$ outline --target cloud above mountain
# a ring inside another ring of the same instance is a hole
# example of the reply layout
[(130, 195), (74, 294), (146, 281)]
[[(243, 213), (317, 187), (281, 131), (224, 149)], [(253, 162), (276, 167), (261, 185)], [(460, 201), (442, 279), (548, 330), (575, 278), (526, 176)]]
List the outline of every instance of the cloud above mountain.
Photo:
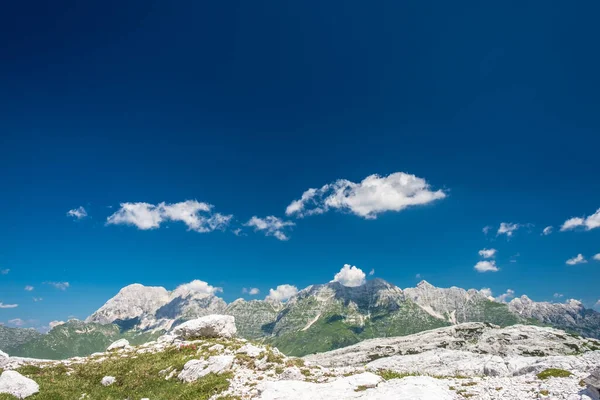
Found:
[(268, 216), (264, 218), (260, 218), (254, 215), (249, 221), (244, 224), (244, 226), (252, 227), (256, 231), (262, 232), (267, 236), (272, 236), (282, 241), (286, 241), (289, 240), (289, 236), (284, 232), (296, 224), (291, 221), (285, 221), (281, 219), (274, 216)]
[(487, 272), (495, 272), (499, 271), (499, 269), (496, 265), (496, 264), (495, 260), (486, 260), (482, 261), (479, 261), (474, 267), (475, 270), (482, 273)]
[(363, 285), (366, 281), (366, 274), (360, 269), (355, 266), (352, 266), (346, 263), (337, 274), (336, 273), (332, 282), (338, 282), (344, 286), (351, 287), (355, 287)]
[(155, 205), (143, 202), (131, 203), (121, 203), (119, 209), (107, 218), (106, 225), (130, 225), (142, 230), (147, 230), (159, 228), (163, 222), (182, 222), (192, 231), (203, 233), (211, 232), (215, 230), (222, 230), (226, 228), (230, 222), (233, 216), (216, 213), (212, 211), (214, 207), (210, 204), (193, 200), (187, 200), (183, 202), (168, 204), (164, 202)]
[(266, 296), (265, 300), (269, 301), (273, 301), (284, 302), (293, 296), (298, 293), (297, 287), (292, 285), (286, 284), (280, 285), (275, 289), (269, 289), (269, 295)]
[(243, 288), (242, 291), (242, 293), (252, 295), (256, 295), (260, 293), (260, 290), (257, 288)]
[(595, 213), (586, 217), (574, 217), (567, 220), (563, 224), (559, 230), (564, 231), (572, 230), (578, 228), (582, 228), (586, 230), (591, 230), (600, 227), (600, 208)]
[(495, 298), (497, 302), (505, 303), (509, 301), (511, 299), (515, 297), (515, 293), (514, 290), (510, 289), (508, 289), (505, 293)]
[(211, 285), (204, 281), (198, 280), (193, 280), (191, 282), (179, 285), (172, 293), (172, 298), (179, 297), (184, 297), (190, 294), (211, 295), (223, 291), (223, 289), (219, 287), (215, 287)]
[(445, 198), (447, 194), (441, 190), (432, 190), (426, 180), (413, 175), (402, 172), (397, 172), (387, 176), (371, 175), (357, 183), (345, 179), (341, 179), (323, 186), (319, 189), (311, 188), (305, 191), (299, 199), (291, 202), (286, 209), (286, 215), (291, 216), (302, 217), (324, 213), (330, 210), (346, 211), (367, 219), (375, 219), (378, 214), (388, 211), (400, 211), (412, 206), (427, 204), (436, 200)]

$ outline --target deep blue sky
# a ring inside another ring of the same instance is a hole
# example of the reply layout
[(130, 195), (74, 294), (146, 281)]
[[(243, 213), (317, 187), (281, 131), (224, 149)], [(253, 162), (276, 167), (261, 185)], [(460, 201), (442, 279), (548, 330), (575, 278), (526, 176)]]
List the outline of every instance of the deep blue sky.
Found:
[[(135, 282), (172, 288), (196, 278), (223, 288), (222, 296), (229, 301), (241, 296), (242, 287), (259, 287), (262, 298), (270, 288), (286, 283), (301, 287), (330, 280), (346, 262), (403, 287), (416, 285), (416, 273), (437, 286), (490, 287), (497, 296), (509, 289), (537, 300), (553, 300), (554, 292), (582, 300), (589, 308), (599, 300), (600, 262), (591, 260), (600, 250), (600, 229), (557, 232), (567, 218), (593, 215), (600, 206), (600, 119), (597, 2), (583, 1), (575, 4), (553, 1), (482, 3), (363, 1), (328, 2), (306, 1), (231, 2), (63, 1), (55, 2), (11, 2), (0, 15), (0, 269), (11, 269), (0, 277), (0, 303), (19, 306), (0, 309), (0, 323), (19, 318), (36, 327), (73, 315), (83, 319), (126, 284)], [(285, 208), (309, 188), (317, 188), (341, 178), (357, 182), (374, 173), (384, 176), (398, 171), (425, 178), (433, 190), (445, 190), (446, 199), (369, 219), (336, 210), (300, 219), (285, 216)], [(246, 236), (235, 236), (230, 229), (198, 234), (179, 222), (165, 223), (153, 230), (104, 223), (122, 202), (175, 203), (192, 199), (213, 204), (217, 212), (234, 215), (233, 228), (255, 216), (273, 215), (296, 223), (285, 242), (245, 227)], [(473, 269), (482, 248), (496, 248), (498, 272), (479, 273)], [(532, 224), (509, 237), (494, 234), (501, 222)], [(89, 216), (76, 221), (65, 213), (82, 205)], [(564, 262), (580, 253), (590, 262), (569, 267)], [(70, 282), (64, 292), (42, 282)], [(539, 234), (548, 224), (555, 227), (551, 236)], [(488, 225), (495, 227), (486, 237), (481, 229)]]

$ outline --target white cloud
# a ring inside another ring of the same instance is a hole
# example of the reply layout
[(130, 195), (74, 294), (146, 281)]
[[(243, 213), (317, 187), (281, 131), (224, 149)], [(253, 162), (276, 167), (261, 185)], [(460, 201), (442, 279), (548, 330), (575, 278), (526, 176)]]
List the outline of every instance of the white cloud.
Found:
[(594, 260), (599, 261), (600, 261), (600, 253), (596, 254), (593, 256), (593, 258)]
[(290, 221), (284, 221), (274, 216), (268, 216), (264, 218), (260, 218), (254, 215), (244, 226), (253, 227), (255, 231), (264, 231), (266, 236), (273, 236), (278, 239), (284, 241), (289, 240), (289, 238), (284, 231), (289, 227), (295, 226), (295, 223)]
[(575, 265), (584, 263), (588, 263), (587, 262), (582, 254), (578, 254), (577, 256), (569, 259), (566, 262), (567, 265)]
[(375, 274), (375, 270), (373, 269), (372, 268), (368, 275), (371, 276), (373, 276)]
[(223, 292), (222, 288), (212, 286), (205, 281), (197, 280), (190, 281), (192, 282), (179, 285), (172, 293), (171, 295), (173, 298), (180, 297), (185, 297), (192, 293), (194, 294), (207, 295), (212, 295), (218, 292)]
[(495, 261), (493, 260), (489, 261), (485, 260), (486, 261), (480, 261), (475, 265), (474, 269), (479, 272), (483, 273), (484, 272), (495, 272), (499, 271), (499, 269), (496, 265)]
[(26, 285), (24, 288), (25, 291), (33, 291), (34, 289), (34, 287), (30, 285)]
[(499, 227), (498, 231), (497, 232), (497, 236), (503, 234), (504, 234), (508, 237), (511, 237), (515, 231), (519, 229), (522, 225), (514, 223), (508, 223), (502, 222)]
[(514, 290), (510, 289), (508, 289), (505, 293), (497, 297), (496, 296), (496, 301), (503, 303), (505, 303), (509, 300), (515, 297), (514, 294), (515, 294)]
[(43, 298), (39, 297), (34, 297), (32, 298), (34, 302), (38, 302), (43, 300)]
[(491, 258), (495, 256), (497, 252), (497, 250), (495, 249), (483, 249), (479, 251), (478, 254), (484, 258)]
[(67, 212), (67, 216), (69, 216), (79, 220), (84, 218), (88, 216), (87, 212), (83, 206), (81, 206), (75, 209), (72, 209)]
[(0, 271), (0, 275), (7, 275), (10, 271), (10, 269), (1, 269)]
[(8, 323), (18, 327), (22, 326), (26, 324), (26, 321), (23, 320), (19, 318), (15, 318), (8, 321)]
[(560, 230), (563, 231), (571, 230), (582, 226), (586, 230), (591, 230), (600, 227), (600, 208), (595, 213), (589, 216), (585, 217), (574, 217), (567, 220), (562, 225)]
[(210, 232), (218, 229), (222, 230), (228, 225), (232, 218), (232, 215), (225, 215), (218, 213), (212, 213), (212, 205), (194, 200), (186, 200), (188, 201), (170, 204), (163, 202), (157, 205), (142, 202), (134, 203), (121, 203), (119, 209), (107, 218), (107, 224), (117, 224), (132, 225), (142, 230), (146, 230), (159, 228), (161, 223), (171, 221), (182, 222), (191, 230), (202, 233)]
[(246, 235), (241, 228), (237, 228), (232, 230), (232, 233), (234, 233), (234, 235), (239, 236), (246, 236)]
[(485, 235), (487, 235), (489, 232), (493, 227), (488, 225), (489, 226), (485, 226), (482, 230)]
[(480, 288), (480, 293), (489, 298), (493, 296), (492, 291), (490, 288), (482, 288), (481, 290)]
[(553, 227), (552, 226), (548, 226), (544, 228), (542, 232), (542, 235), (550, 235), (552, 233), (553, 229)]
[(419, 273), (418, 272), (415, 276), (416, 279), (421, 279), (422, 277), (423, 276)]
[(257, 288), (244, 288), (242, 289), (242, 293), (243, 293), (251, 295), (256, 295), (260, 293), (260, 290)]
[(5, 304), (1, 302), (0, 303), (0, 309), (9, 309), (18, 307), (18, 304)]
[(388, 211), (400, 211), (411, 206), (427, 204), (438, 199), (446, 198), (446, 194), (443, 190), (431, 191), (430, 186), (424, 179), (402, 172), (398, 172), (384, 177), (375, 174), (367, 177), (358, 183), (343, 179), (325, 185), (319, 189), (311, 188), (304, 192), (299, 200), (292, 201), (286, 210), (286, 215), (293, 215), (300, 217), (323, 213), (333, 209), (347, 211), (364, 218), (375, 219), (378, 214)]
[(560, 293), (555, 293), (554, 292), (553, 297), (557, 299), (564, 297), (564, 295)]
[(68, 288), (70, 287), (70, 286), (69, 282), (44, 282), (42, 283), (50, 285), (58, 289), (64, 291)]
[(293, 296), (298, 293), (297, 287), (288, 284), (280, 285), (275, 289), (269, 289), (269, 295), (266, 296), (265, 300), (269, 301), (277, 301), (282, 302), (286, 301)]
[(54, 327), (59, 326), (65, 324), (65, 322), (64, 321), (60, 321), (54, 320), (56, 321), (51, 321), (49, 324), (49, 329), (53, 329)]
[(351, 287), (355, 287), (360, 286), (364, 284), (366, 280), (366, 276), (364, 272), (360, 269), (355, 266), (352, 266), (346, 263), (341, 269), (334, 277), (333, 282), (338, 282), (344, 286)]

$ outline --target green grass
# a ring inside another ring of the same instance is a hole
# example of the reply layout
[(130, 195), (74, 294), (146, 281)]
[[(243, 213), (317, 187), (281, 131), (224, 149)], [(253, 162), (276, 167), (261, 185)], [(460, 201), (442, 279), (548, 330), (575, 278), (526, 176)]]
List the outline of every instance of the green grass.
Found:
[[(174, 377), (167, 381), (158, 372), (172, 366), (179, 372), (188, 360), (200, 358), (196, 349), (190, 347), (181, 349), (171, 348), (155, 354), (136, 354), (135, 358), (115, 356), (101, 362), (88, 361), (87, 363), (67, 367), (63, 365), (47, 366), (42, 368), (34, 366), (23, 366), (16, 370), (40, 384), (40, 392), (30, 398), (34, 400), (63, 400), (79, 399), (82, 394), (86, 392), (88, 400), (115, 400), (149, 398), (153, 400), (179, 399), (184, 400), (205, 400), (228, 389), (232, 373), (218, 375), (210, 374), (192, 383), (184, 383)], [(104, 376), (115, 376), (116, 383), (107, 387), (102, 386), (100, 382)], [(12, 396), (0, 394), (0, 400), (15, 400)], [(70, 375), (65, 374), (69, 369), (73, 370)]]
[(543, 371), (537, 374), (537, 377), (542, 380), (547, 379), (551, 377), (568, 377), (572, 375), (572, 373), (568, 371), (561, 369), (550, 368)]

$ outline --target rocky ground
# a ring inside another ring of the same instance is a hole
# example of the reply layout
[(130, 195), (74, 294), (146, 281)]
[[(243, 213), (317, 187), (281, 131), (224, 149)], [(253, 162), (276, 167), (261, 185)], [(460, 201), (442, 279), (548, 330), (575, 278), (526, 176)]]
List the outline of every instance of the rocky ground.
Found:
[(553, 399), (586, 400), (595, 399), (582, 381), (600, 362), (600, 351), (594, 350), (600, 343), (552, 329), (529, 326), (515, 326), (503, 329), (482, 323), (467, 323), (400, 338), (373, 339), (346, 348), (302, 358), (287, 358), (276, 349), (236, 338), (234, 318), (230, 316), (208, 316), (187, 322), (155, 341), (132, 348), (125, 339), (114, 343), (103, 353), (60, 361), (50, 361), (16, 358), (0, 352), (0, 400), (29, 397), (34, 399), (127, 399), (131, 400), (188, 399), (312, 399), (403, 399), (407, 400), (496, 399)]

